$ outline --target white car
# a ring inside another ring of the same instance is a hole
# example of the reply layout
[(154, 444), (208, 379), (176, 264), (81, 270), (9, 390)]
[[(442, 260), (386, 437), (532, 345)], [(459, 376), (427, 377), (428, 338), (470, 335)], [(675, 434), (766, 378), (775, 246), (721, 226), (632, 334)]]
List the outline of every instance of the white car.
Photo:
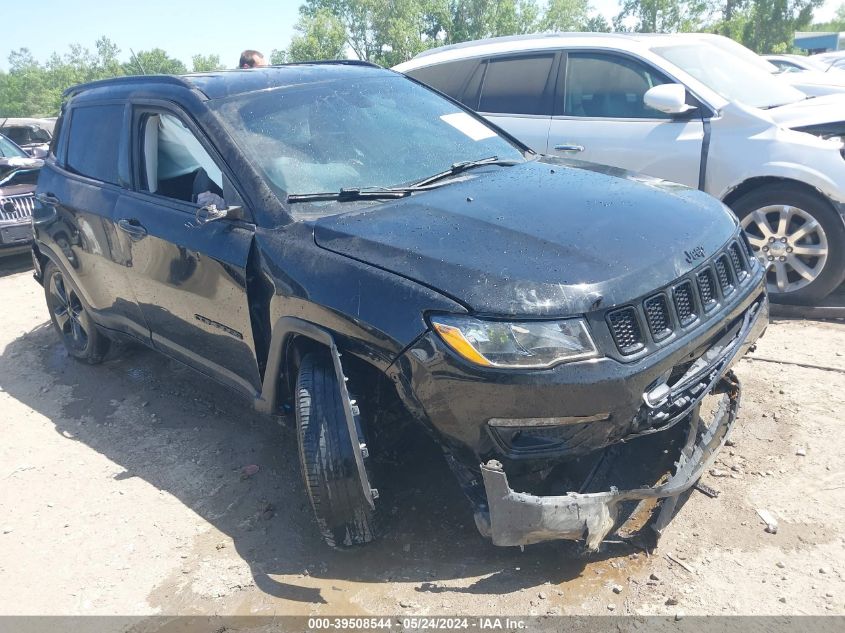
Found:
[(829, 67), (845, 70), (845, 51), (840, 50), (838, 51), (832, 51), (816, 54), (810, 57), (820, 63), (829, 65)]
[(779, 78), (811, 96), (820, 96), (845, 92), (845, 70), (821, 61), (814, 56), (807, 56), (788, 54), (759, 56), (760, 60), (766, 62), (766, 70), (777, 74)]
[(770, 266), (768, 285), (774, 299), (805, 304), (825, 298), (845, 277), (845, 95), (809, 97), (731, 50), (739, 44), (714, 35), (558, 34), (496, 38), (432, 49), (394, 68), (431, 86), (474, 109), (539, 152), (610, 165), (699, 188), (722, 200), (738, 214), (754, 249)]

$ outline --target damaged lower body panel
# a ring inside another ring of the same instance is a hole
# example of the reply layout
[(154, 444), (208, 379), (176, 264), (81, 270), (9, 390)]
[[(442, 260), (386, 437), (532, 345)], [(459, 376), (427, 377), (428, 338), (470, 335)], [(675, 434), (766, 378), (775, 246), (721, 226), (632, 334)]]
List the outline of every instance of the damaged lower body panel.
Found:
[[(739, 381), (730, 370), (763, 311), (759, 303), (747, 312), (739, 323), (701, 355), (674, 384), (660, 383), (652, 386), (643, 394), (640, 415), (654, 421), (652, 426), (622, 440), (629, 442), (645, 435), (655, 438), (658, 432), (669, 430), (683, 431), (681, 425), (686, 424), (686, 430), (671, 473), (660, 478), (654, 486), (627, 489), (611, 484), (605, 491), (543, 496), (513, 490), (502, 463), (494, 458), (480, 465), (486, 502), (476, 507), (475, 520), (480, 532), (500, 546), (520, 546), (557, 539), (584, 540), (588, 549), (594, 551), (619, 524), (620, 507), (629, 502), (660, 501), (659, 511), (651, 526), (658, 536), (673, 517), (679, 496), (694, 487), (727, 439), (737, 415), (741, 392)], [(704, 409), (702, 403), (709, 395), (716, 405)]]
[(580, 494), (574, 493), (557, 496), (539, 496), (515, 491), (510, 487), (507, 476), (499, 462), (492, 460), (481, 466), (488, 505), (488, 513), (476, 513), (476, 522), (482, 534), (491, 538), (494, 544), (502, 546), (517, 546), (558, 539), (585, 540), (588, 549), (595, 550), (618, 523), (618, 508), (626, 501), (654, 499), (664, 502), (652, 527), (660, 533), (671, 518), (679, 496), (694, 486), (726, 440), (737, 414), (740, 396), (740, 384), (732, 373), (721, 378), (716, 390), (722, 395), (719, 405), (710, 420), (702, 419), (698, 404), (688, 416), (689, 424), (686, 444), (683, 448), (674, 473), (662, 484), (654, 487), (623, 490), (612, 488), (605, 492)]

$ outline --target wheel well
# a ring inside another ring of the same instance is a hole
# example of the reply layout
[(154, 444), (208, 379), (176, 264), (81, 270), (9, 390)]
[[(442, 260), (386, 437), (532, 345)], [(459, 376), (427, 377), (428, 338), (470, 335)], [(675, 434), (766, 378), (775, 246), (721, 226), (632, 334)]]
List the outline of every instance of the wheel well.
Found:
[[(343, 370), (348, 379), (347, 390), (361, 403), (365, 418), (369, 421), (370, 426), (385, 444), (392, 444), (392, 436), (412, 418), (399, 397), (394, 383), (377, 367), (346, 350), (339, 348)], [(293, 334), (287, 342), (279, 378), (282, 382), (279, 402), (283, 411), (292, 411), (293, 399), (296, 393), (296, 383), (299, 366), (303, 357), (310, 352), (319, 351), (329, 353), (329, 348), (324, 344), (301, 334)]]
[(761, 187), (782, 184), (791, 186), (808, 194), (813, 195), (827, 202), (827, 197), (820, 191), (814, 187), (803, 182), (787, 178), (773, 177), (755, 177), (745, 181), (733, 189), (723, 198), (722, 202), (732, 208), (735, 202), (745, 195)]

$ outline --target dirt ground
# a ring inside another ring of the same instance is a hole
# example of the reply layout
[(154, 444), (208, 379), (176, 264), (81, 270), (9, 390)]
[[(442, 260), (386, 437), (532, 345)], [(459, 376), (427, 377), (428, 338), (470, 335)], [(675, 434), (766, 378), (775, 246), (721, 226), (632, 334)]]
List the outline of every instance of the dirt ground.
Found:
[[(96, 368), (69, 360), (50, 325), (41, 288), (31, 278), (26, 258), (0, 261), (0, 537), (0, 614), (418, 614), (845, 614), (845, 474), (843, 429), (845, 409), (845, 323), (774, 320), (751, 360), (743, 360), (736, 369), (745, 386), (742, 407), (732, 442), (704, 482), (722, 493), (715, 499), (695, 491), (668, 529), (658, 548), (648, 554), (620, 543), (588, 556), (571, 544), (557, 543), (510, 549), (494, 548), (477, 534), (470, 511), (440, 454), (424, 445), (408, 457), (408, 467), (397, 474), (389, 535), (366, 548), (341, 553), (328, 549), (317, 536), (299, 474), (294, 435), (274, 420), (252, 413), (249, 403), (153, 352), (131, 347)], [(776, 535), (765, 532), (756, 510), (770, 511), (780, 525)], [(260, 471), (244, 479), (241, 468), (253, 463)]]

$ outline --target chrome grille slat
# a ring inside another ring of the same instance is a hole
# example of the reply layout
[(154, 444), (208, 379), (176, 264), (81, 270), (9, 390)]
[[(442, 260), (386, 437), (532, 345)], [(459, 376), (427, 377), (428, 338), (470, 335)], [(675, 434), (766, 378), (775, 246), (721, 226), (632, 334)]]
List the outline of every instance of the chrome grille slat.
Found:
[(4, 197), (0, 196), (0, 220), (12, 221), (15, 220), (22, 220), (31, 217), (34, 209), (35, 199), (33, 194), (24, 194), (26, 195), (10, 196)]

